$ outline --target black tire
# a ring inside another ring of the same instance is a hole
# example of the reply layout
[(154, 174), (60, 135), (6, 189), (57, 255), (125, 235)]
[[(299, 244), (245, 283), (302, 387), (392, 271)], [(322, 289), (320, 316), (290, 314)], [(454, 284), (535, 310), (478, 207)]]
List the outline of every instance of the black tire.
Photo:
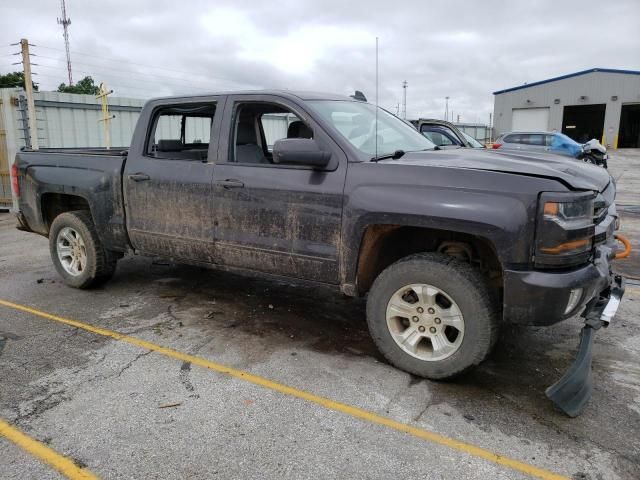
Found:
[[(418, 376), (433, 379), (444, 379), (454, 377), (481, 363), (491, 351), (498, 337), (499, 321), (497, 302), (489, 288), (486, 279), (477, 268), (450, 256), (436, 253), (421, 253), (404, 258), (385, 269), (376, 279), (368, 295), (367, 304), (367, 320), (370, 333), (379, 350), (391, 364), (403, 370)], [(464, 335), (458, 349), (448, 357), (441, 360), (429, 361), (419, 359), (404, 351), (394, 340), (387, 324), (386, 316), (387, 306), (393, 294), (403, 287), (411, 284), (428, 284), (440, 289), (457, 304), (464, 318)]]
[[(61, 214), (54, 219), (49, 232), (49, 241), (51, 258), (57, 271), (67, 285), (75, 288), (84, 289), (98, 286), (111, 278), (115, 272), (118, 256), (104, 249), (94, 225), (89, 211), (78, 210)], [(80, 274), (74, 276), (67, 272), (59, 259), (57, 249), (57, 238), (60, 231), (65, 227), (69, 227), (76, 231), (83, 240), (86, 253), (86, 266)]]

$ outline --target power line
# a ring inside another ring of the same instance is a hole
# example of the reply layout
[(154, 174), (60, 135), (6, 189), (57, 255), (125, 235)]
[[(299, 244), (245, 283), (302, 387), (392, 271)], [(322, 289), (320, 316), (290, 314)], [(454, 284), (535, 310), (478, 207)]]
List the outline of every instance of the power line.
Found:
[[(179, 70), (136, 62), (113, 58), (104, 57), (93, 54), (83, 53), (72, 51), (70, 52), (76, 55), (86, 56), (99, 59), (103, 61), (112, 61), (114, 62), (131, 64), (137, 66), (147, 68), (163, 70), (188, 75), (205, 75), (205, 74), (198, 74), (188, 71)], [(213, 79), (228, 81), (234, 81), (234, 80), (227, 78), (215, 76), (206, 72), (206, 76)], [(45, 46), (41, 45), (37, 45), (38, 48), (43, 48), (63, 52), (63, 50), (58, 48)]]
[[(120, 71), (127, 74), (126, 76), (107, 72), (80, 70), (76, 68), (74, 71), (88, 75), (113, 77), (129, 79), (133, 76), (137, 76), (139, 80), (155, 84), (182, 87), (187, 87), (202, 91), (203, 92), (209, 92), (213, 89), (207, 88), (199, 87), (190, 83), (178, 83), (154, 80), (156, 76), (152, 77), (136, 72)], [(55, 70), (62, 70), (64, 67), (39, 64), (39, 67), (42, 67)], [(170, 79), (179, 81), (179, 78), (169, 77)], [(81, 62), (76, 62), (74, 63), (78, 64)]]
[[(105, 69), (109, 72), (120, 72), (125, 73), (128, 75), (134, 74), (135, 75), (142, 75), (148, 78), (150, 77), (143, 73), (130, 70), (114, 69), (107, 65), (102, 65), (92, 64), (81, 62), (73, 62), (78, 65), (82, 65), (90, 67), (95, 67), (101, 69)], [(153, 74), (153, 77), (166, 78), (172, 80), (182, 80), (181, 77)], [(52, 57), (42, 56), (38, 56), (39, 59), (59, 60)], [(44, 65), (48, 67), (53, 67), (45, 64)]]
[[(164, 75), (153, 72), (146, 73), (138, 71), (114, 68), (107, 64), (88, 63), (75, 61), (73, 65), (81, 65), (93, 71), (73, 69), (79, 73), (95, 76), (103, 76), (108, 78), (139, 79), (149, 84), (153, 84), (165, 87), (176, 87), (183, 91), (186, 89), (199, 91), (205, 93), (213, 91), (216, 87), (204, 86), (209, 84), (209, 79), (219, 80), (225, 84), (230, 85), (241, 83), (231, 79), (213, 76), (206, 73), (201, 74), (168, 68), (142, 64), (135, 62), (112, 58), (112, 59), (90, 54), (71, 51), (74, 55), (80, 55), (98, 59), (102, 62), (109, 61), (132, 65), (146, 70), (157, 69), (189, 76), (188, 82), (178, 76)], [(31, 53), (31, 56), (60, 63), (62, 59), (50, 56)], [(35, 66), (56, 70), (63, 70), (63, 66), (40, 63)], [(38, 45), (31, 45), (39, 49), (43, 49), (64, 52), (61, 48)], [(133, 89), (147, 92), (154, 88), (144, 88), (127, 84), (125, 89)], [(118, 85), (113, 85), (118, 88), (126, 85), (118, 81)], [(41, 75), (50, 78), (60, 78), (53, 75)], [(197, 79), (193, 77), (201, 75), (202, 79)], [(113, 72), (119, 72), (127, 75), (121, 75)], [(200, 86), (193, 84), (200, 82)], [(246, 83), (249, 87), (252, 84)]]
[[(202, 93), (208, 93), (212, 90), (199, 88), (188, 84), (170, 84), (166, 82), (161, 82), (145, 79), (145, 83), (155, 85), (150, 87), (145, 88), (138, 85), (135, 86), (130, 84), (122, 83), (118, 80), (116, 83), (110, 82), (113, 87), (117, 89), (123, 88), (127, 90), (132, 89), (138, 90), (150, 93), (150, 90), (157, 90), (162, 89), (159, 87), (176, 87), (180, 88), (184, 91), (185, 89), (198, 91)], [(39, 74), (39, 76), (60, 80), (60, 76), (57, 76), (49, 74)], [(81, 73), (89, 75), (96, 72), (91, 72), (75, 69), (75, 71)], [(47, 68), (51, 68), (55, 70), (64, 71), (64, 67), (56, 67), (44, 66)], [(118, 75), (114, 75), (117, 77), (122, 78), (129, 78)]]
[[(112, 88), (123, 90), (138, 90), (142, 92), (146, 92), (148, 95), (138, 95), (144, 98), (148, 98), (149, 96), (150, 90), (154, 90), (154, 88), (143, 88), (139, 86), (135, 86), (126, 84), (122, 84), (118, 83), (119, 84), (112, 84)], [(39, 74), (39, 76), (44, 77), (55, 79), (59, 79), (61, 77), (47, 74)], [(156, 92), (159, 88), (155, 88)], [(38, 82), (33, 82), (36, 83)]]

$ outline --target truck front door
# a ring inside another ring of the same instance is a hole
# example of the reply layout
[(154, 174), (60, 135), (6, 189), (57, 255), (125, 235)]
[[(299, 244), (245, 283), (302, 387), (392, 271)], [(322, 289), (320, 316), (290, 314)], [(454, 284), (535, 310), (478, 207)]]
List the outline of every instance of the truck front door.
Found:
[[(347, 165), (345, 154), (331, 138), (305, 112), (288, 100), (272, 95), (228, 96), (221, 136), (220, 155), (214, 170), (214, 231), (221, 264), (330, 283), (339, 283), (339, 257), (344, 183)], [(313, 138), (321, 149), (332, 153), (331, 166), (325, 171), (314, 170), (310, 167), (276, 164), (272, 163), (272, 146), (280, 138)]]
[(127, 229), (132, 244), (136, 251), (179, 259), (216, 263), (214, 243), (212, 209), (212, 180), (218, 145), (218, 136), (224, 103), (222, 97), (204, 97), (193, 101), (151, 104), (145, 108), (134, 137), (135, 141), (125, 164), (123, 179)]

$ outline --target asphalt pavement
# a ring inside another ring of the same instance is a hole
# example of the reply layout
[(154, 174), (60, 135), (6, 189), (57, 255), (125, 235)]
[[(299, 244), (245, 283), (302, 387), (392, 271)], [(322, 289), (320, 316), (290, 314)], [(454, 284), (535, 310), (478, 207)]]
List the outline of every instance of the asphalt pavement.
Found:
[(121, 261), (114, 279), (98, 290), (80, 291), (64, 286), (52, 266), (46, 238), (15, 230), (12, 215), (0, 213), (0, 299), (16, 306), (0, 305), (0, 419), (53, 452), (49, 465), (0, 435), (0, 477), (4, 479), (63, 478), (55, 469), (57, 457), (71, 460), (79, 471), (110, 479), (247, 478), (274, 479), (362, 478), (447, 479), (529, 478), (640, 479), (640, 218), (640, 151), (615, 152), (609, 168), (618, 182), (623, 231), (637, 248), (630, 260), (617, 262), (617, 268), (631, 279), (614, 324), (596, 334), (593, 368), (595, 392), (583, 415), (572, 420), (555, 409), (545, 397), (544, 389), (558, 379), (574, 358), (581, 324), (578, 318), (547, 328), (505, 327), (493, 355), (478, 369), (453, 382), (433, 382), (413, 377), (388, 365), (377, 352), (366, 331), (364, 302), (314, 287), (247, 277), (131, 256)]

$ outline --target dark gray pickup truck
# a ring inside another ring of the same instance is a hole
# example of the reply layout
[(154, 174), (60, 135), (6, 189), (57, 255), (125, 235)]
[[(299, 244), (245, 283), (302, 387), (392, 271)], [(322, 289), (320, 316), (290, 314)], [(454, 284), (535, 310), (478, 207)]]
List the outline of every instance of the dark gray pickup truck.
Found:
[(128, 252), (169, 258), (179, 262), (290, 277), (333, 286), (349, 296), (367, 295), (367, 320), (374, 342), (391, 363), (408, 372), (433, 379), (450, 378), (483, 361), (496, 342), (500, 325), (507, 322), (547, 326), (582, 312), (585, 319), (577, 361), (547, 393), (568, 415), (579, 414), (590, 395), (591, 345), (594, 331), (612, 320), (624, 291), (623, 280), (611, 273), (610, 263), (616, 253), (615, 183), (603, 168), (561, 160), (540, 162), (522, 155), (468, 149), (440, 151), (426, 138), (393, 115), (366, 102), (343, 96), (275, 91), (230, 93), (151, 100), (143, 108), (130, 148), (119, 150), (48, 150), (19, 152), (13, 170), (19, 228), (48, 236), (54, 266), (69, 286), (87, 289), (113, 276), (118, 259)]

